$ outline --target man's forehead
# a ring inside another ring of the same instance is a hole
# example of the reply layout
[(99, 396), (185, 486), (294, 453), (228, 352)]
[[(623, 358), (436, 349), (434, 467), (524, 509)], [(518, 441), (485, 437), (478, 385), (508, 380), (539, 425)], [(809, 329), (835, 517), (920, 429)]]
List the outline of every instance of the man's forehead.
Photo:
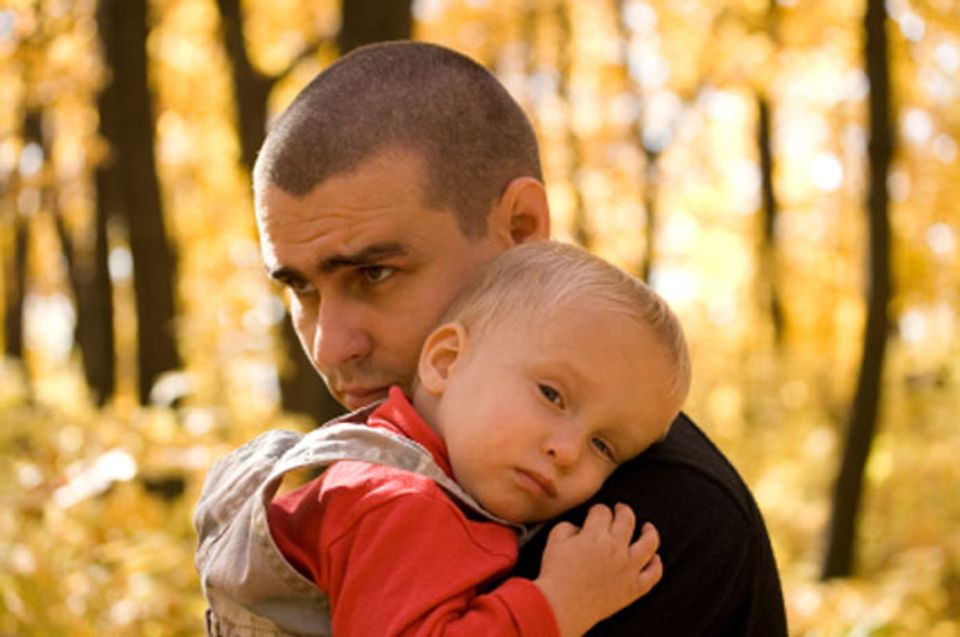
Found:
[(402, 235), (402, 228), (393, 227), (402, 222), (400, 205), (392, 202), (387, 194), (379, 195), (368, 192), (361, 188), (344, 189), (334, 192), (315, 190), (302, 196), (292, 195), (273, 185), (265, 189), (257, 198), (256, 217), (261, 240), (284, 244), (301, 242), (319, 238), (327, 238), (342, 243), (355, 243), (354, 237), (372, 234), (387, 235), (359, 241), (363, 243), (388, 241), (393, 234)]
[(380, 180), (398, 177), (419, 194), (425, 194), (428, 188), (430, 179), (429, 163), (423, 152), (416, 148), (398, 143), (386, 143), (370, 150), (361, 158), (315, 176), (315, 181), (301, 189), (292, 190), (285, 188), (282, 182), (276, 182), (265, 176), (254, 180), (253, 184), (255, 197), (259, 199), (266, 194), (279, 191), (290, 197), (298, 198), (309, 197), (310, 193), (332, 182), (351, 179), (361, 175), (367, 179)]
[(432, 225), (440, 215), (448, 215), (456, 221), (454, 212), (445, 206), (439, 206), (424, 195), (417, 165), (393, 160), (396, 156), (392, 154), (365, 163), (353, 171), (333, 174), (304, 194), (290, 193), (278, 185), (267, 183), (255, 190), (255, 209), (257, 224), (261, 231), (282, 232), (286, 229), (322, 224), (391, 223), (391, 219), (404, 225), (403, 231), (416, 230), (410, 223), (424, 221)]

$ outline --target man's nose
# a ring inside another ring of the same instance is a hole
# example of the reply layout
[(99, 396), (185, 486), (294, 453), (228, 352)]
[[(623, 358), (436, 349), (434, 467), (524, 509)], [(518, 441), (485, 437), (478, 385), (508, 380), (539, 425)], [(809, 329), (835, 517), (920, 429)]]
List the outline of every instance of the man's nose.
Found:
[(371, 340), (359, 313), (343, 304), (323, 300), (317, 316), (317, 324), (312, 345), (312, 355), (319, 368), (323, 370), (334, 370), (351, 361), (365, 358), (371, 351)]

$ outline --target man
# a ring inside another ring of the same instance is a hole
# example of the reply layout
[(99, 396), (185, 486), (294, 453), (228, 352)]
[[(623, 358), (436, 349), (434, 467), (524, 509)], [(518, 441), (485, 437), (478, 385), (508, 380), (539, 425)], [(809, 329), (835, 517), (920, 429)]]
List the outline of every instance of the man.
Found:
[[(253, 178), (263, 258), (270, 276), (290, 289), (292, 319), (304, 349), (338, 401), (352, 410), (385, 397), (390, 384), (410, 389), (421, 344), (457, 291), (482, 264), (515, 245), (548, 237), (550, 220), (535, 135), (524, 113), (495, 78), (473, 61), (441, 47), (419, 43), (392, 43), (358, 49), (320, 74), (294, 101), (272, 129), (260, 153)], [(626, 502), (660, 531), (664, 578), (651, 594), (596, 627), (594, 635), (786, 635), (782, 594), (766, 529), (750, 493), (726, 459), (685, 415), (679, 416), (665, 440), (619, 470), (590, 504)], [(522, 549), (519, 574), (536, 577), (546, 532)], [(579, 524), (585, 508), (564, 517)]]

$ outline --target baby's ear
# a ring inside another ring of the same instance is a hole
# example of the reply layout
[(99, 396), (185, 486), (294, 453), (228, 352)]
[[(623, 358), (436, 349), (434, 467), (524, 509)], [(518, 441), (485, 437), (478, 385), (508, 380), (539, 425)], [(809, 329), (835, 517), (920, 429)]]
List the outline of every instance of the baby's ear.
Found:
[(418, 366), (418, 375), (420, 384), (427, 392), (437, 395), (442, 394), (459, 358), (463, 355), (466, 342), (466, 332), (462, 324), (455, 322), (440, 325), (427, 337), (421, 350)]

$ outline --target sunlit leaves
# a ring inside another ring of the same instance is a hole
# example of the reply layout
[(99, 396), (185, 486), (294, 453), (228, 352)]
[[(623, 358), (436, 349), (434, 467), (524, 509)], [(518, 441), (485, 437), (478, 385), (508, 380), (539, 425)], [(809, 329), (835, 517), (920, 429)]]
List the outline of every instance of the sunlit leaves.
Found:
[[(581, 207), (596, 250), (633, 272), (653, 253), (652, 281), (681, 313), (694, 349), (694, 388), (687, 409), (730, 455), (751, 485), (768, 520), (784, 577), (793, 630), (796, 635), (957, 635), (960, 601), (957, 398), (960, 255), (960, 37), (954, 1), (889, 1), (898, 148), (889, 180), (893, 206), (894, 322), (880, 433), (869, 466), (860, 579), (815, 585), (830, 489), (859, 353), (864, 316), (866, 101), (870, 89), (862, 71), (862, 1), (627, 0), (598, 2), (547, 0), (420, 0), (414, 3), (417, 37), (454, 46), (492, 67), (531, 115), (540, 137), (557, 238), (573, 238)], [(157, 157), (168, 223), (181, 263), (177, 333), (187, 367), (157, 384), (153, 409), (134, 410), (129, 255), (121, 228), (110, 228), (120, 347), (120, 396), (103, 412), (92, 410), (72, 349), (72, 302), (44, 185), (49, 186), (81, 253), (89, 248), (93, 169), (111, 153), (97, 136), (96, 93), (108, 78), (96, 42), (93, 0), (7, 0), (0, 12), (0, 255), (10, 255), (13, 215), (30, 216), (28, 350), (24, 365), (0, 361), (0, 505), (9, 515), (0, 516), (0, 632), (15, 634), (112, 635), (197, 634), (202, 604), (193, 567), (189, 515), (204, 468), (219, 454), (269, 425), (275, 417), (277, 378), (276, 326), (283, 313), (263, 274), (254, 231), (249, 184), (240, 168), (229, 73), (214, 0), (156, 0), (151, 4), (150, 79), (155, 106)], [(270, 96), (275, 113), (332, 57), (339, 2), (246, 0), (246, 39), (254, 65), (268, 75), (286, 74)], [(771, 104), (776, 193), (782, 206), (776, 228), (780, 286), (789, 336), (781, 352), (774, 348), (770, 318), (758, 307), (759, 160), (755, 142), (758, 95)], [(23, 138), (24, 113), (42, 108), (45, 149)]]

